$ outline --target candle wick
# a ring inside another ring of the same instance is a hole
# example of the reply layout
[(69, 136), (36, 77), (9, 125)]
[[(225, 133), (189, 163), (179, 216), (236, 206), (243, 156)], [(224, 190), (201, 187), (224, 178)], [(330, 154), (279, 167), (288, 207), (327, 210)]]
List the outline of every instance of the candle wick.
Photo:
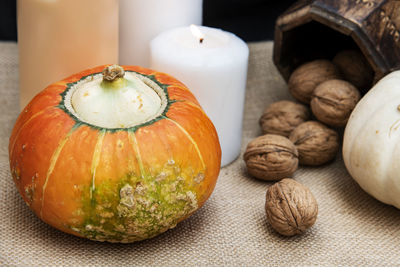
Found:
[(200, 44), (202, 44), (204, 39), (205, 38), (200, 38), (199, 40)]

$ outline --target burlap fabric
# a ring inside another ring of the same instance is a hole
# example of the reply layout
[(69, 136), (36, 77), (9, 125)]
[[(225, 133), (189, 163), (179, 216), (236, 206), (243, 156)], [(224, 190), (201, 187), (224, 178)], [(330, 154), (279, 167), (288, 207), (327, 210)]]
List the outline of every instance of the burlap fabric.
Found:
[(250, 54), (243, 135), (242, 154), (235, 162), (222, 169), (214, 192), (203, 208), (175, 228), (153, 239), (133, 244), (115, 244), (95, 242), (67, 235), (42, 223), (23, 202), (14, 185), (9, 171), (7, 145), (9, 135), (18, 112), (18, 92), (17, 47), (15, 43), (0, 43), (0, 226), (0, 263), (4, 265), (29, 266), (48, 266), (52, 265), (73, 266), (127, 266), (131, 265), (146, 266), (319, 266), (387, 266), (400, 265), (400, 211), (377, 201), (362, 191), (348, 174), (340, 156), (333, 163), (317, 168), (300, 168), (293, 177), (311, 189), (319, 204), (319, 213), (316, 225), (302, 236), (288, 238), (277, 235), (267, 223), (264, 209), (265, 193), (271, 183), (256, 180), (247, 175), (242, 155), (247, 143), (261, 133), (258, 124), (258, 119), (263, 109), (273, 101), (290, 98), (285, 84), (272, 63), (272, 42), (250, 43)]

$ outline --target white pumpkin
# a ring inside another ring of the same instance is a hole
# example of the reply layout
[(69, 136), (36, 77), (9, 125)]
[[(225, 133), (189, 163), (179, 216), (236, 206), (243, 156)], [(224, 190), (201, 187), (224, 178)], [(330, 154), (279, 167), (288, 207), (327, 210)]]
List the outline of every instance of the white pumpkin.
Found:
[(365, 191), (377, 199), (387, 204), (400, 208), (400, 71), (395, 71), (386, 76), (382, 79), (362, 98), (353, 111), (348, 122), (345, 130), (343, 146), (343, 158), (347, 169), (351, 175)]

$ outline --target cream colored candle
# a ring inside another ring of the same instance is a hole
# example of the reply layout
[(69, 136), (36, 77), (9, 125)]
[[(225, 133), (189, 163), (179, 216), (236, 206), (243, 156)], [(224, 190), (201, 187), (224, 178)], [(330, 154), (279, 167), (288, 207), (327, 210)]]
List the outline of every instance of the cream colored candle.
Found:
[(166, 30), (181, 26), (187, 26), (191, 24), (201, 25), (202, 21), (202, 0), (120, 0), (120, 23), (119, 64), (126, 65), (139, 65), (143, 67), (149, 67), (150, 61), (149, 42), (160, 33)]
[(17, 4), (20, 81), (20, 106), (22, 110), (34, 96), (48, 85), (82, 70), (103, 64), (118, 63), (118, 0), (18, 0)]

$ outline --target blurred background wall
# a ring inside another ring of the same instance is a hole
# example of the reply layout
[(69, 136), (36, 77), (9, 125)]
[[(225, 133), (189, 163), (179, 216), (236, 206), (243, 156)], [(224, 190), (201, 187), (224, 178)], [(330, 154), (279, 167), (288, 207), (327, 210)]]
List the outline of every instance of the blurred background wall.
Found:
[[(233, 32), (245, 41), (253, 41), (272, 40), (275, 21), (278, 15), (292, 4), (295, 0), (203, 0), (203, 25), (210, 26)], [(17, 41), (16, 11), (16, 0), (0, 0), (0, 40), (4, 40)]]

